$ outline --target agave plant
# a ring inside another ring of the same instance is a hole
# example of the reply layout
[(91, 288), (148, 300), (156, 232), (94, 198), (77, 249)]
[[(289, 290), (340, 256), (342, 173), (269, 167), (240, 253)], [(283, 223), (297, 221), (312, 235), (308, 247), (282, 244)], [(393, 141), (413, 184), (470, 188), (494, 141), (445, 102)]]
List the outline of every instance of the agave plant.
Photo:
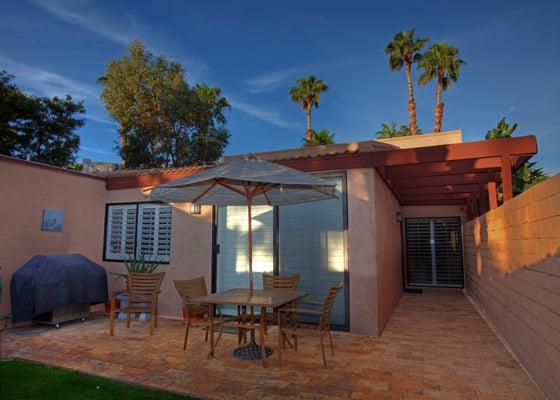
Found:
[(133, 255), (126, 260), (125, 263), (128, 273), (152, 273), (155, 271), (159, 264), (158, 260), (150, 260), (146, 259), (145, 255), (141, 254), (140, 256)]

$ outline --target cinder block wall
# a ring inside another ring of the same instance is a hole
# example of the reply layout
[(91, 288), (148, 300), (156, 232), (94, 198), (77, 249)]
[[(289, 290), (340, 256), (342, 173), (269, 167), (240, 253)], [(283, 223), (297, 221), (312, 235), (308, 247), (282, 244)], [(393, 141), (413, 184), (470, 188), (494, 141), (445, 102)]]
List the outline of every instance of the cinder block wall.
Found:
[(467, 291), (478, 304), (550, 400), (560, 398), (560, 173), (550, 179), (536, 186), (484, 215), (465, 224), (464, 235), (466, 282)]

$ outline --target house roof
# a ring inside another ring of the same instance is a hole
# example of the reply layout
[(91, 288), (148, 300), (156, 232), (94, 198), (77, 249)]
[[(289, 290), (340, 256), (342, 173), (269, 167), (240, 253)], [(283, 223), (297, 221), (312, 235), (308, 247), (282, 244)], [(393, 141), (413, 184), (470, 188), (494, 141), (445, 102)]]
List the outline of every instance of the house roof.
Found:
[[(258, 153), (254, 154), (266, 160), (273, 161), (301, 170), (310, 172), (344, 170), (358, 168), (375, 168), (393, 192), (402, 205), (465, 205), (472, 214), (479, 214), (492, 206), (495, 202), (495, 186), (503, 182), (504, 200), (510, 199), (512, 195), (511, 174), (537, 152), (536, 138), (532, 135), (507, 139), (448, 144), (404, 149), (374, 140)], [(113, 171), (106, 174), (108, 190), (153, 186), (196, 173), (203, 169), (213, 166), (202, 166), (155, 170)], [(230, 162), (244, 155), (223, 157), (223, 161)]]

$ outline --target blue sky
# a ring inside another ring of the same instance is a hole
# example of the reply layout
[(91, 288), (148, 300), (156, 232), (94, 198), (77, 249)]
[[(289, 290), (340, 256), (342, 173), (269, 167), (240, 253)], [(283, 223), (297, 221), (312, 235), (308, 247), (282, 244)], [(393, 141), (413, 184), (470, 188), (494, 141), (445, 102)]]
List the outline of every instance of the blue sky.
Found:
[[(536, 133), (539, 145), (537, 162), (552, 174), (560, 171), (559, 93), (560, 37), (560, 2), (477, 1), (445, 2), (373, 2), (283, 1), (279, 2), (87, 1), (31, 0), (4, 3), (0, 20), (0, 67), (17, 76), (16, 83), (30, 93), (49, 96), (68, 93), (84, 101), (87, 109), (86, 124), (80, 131), (82, 145), (79, 156), (101, 161), (118, 161), (113, 149), (117, 137), (116, 123), (110, 120), (99, 98), (100, 88), (96, 83), (107, 62), (124, 54), (127, 43), (138, 37), (152, 51), (182, 63), (190, 83), (203, 82), (221, 87), (233, 107), (227, 115), (232, 138), (226, 154), (299, 147), (305, 128), (305, 117), (298, 106), (289, 102), (288, 90), (297, 78), (313, 73), (331, 86), (312, 116), (315, 129), (327, 128), (334, 133), (336, 142), (373, 139), (382, 122), (408, 123), (405, 72), (389, 72), (384, 47), (397, 31), (416, 27), (418, 33), (435, 41), (445, 40), (460, 48), (462, 57), (467, 63), (457, 84), (444, 94), (445, 109), (443, 130), (462, 129), (466, 141), (478, 140), (503, 117), (519, 124), (516, 135)], [(419, 126), (426, 132), (433, 126), (434, 84), (421, 88), (415, 85)]]

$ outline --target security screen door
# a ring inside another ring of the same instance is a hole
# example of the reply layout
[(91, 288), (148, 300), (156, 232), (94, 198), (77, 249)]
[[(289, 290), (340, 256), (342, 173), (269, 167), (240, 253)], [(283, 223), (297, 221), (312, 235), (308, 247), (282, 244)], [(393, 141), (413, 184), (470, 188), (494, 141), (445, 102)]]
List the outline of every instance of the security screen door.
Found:
[(461, 234), (461, 225), (459, 217), (443, 217), (441, 218), (407, 218), (405, 224), (406, 236), (406, 255), (407, 267), (406, 272), (407, 286), (464, 287), (463, 270), (463, 260)]
[[(277, 207), (253, 206), (253, 264), (255, 288), (262, 288), (262, 273), (272, 273), (284, 275), (301, 274), (299, 288), (309, 293), (309, 300), (323, 300), (331, 286), (342, 281), (346, 288), (338, 294), (331, 318), (332, 325), (347, 329), (346, 299), (347, 295), (345, 277), (346, 264), (345, 243), (345, 214), (344, 175), (322, 176), (337, 183), (337, 199)], [(216, 226), (216, 253), (215, 288), (217, 292), (232, 288), (248, 286), (247, 256), (247, 208), (242, 206), (217, 207)]]

